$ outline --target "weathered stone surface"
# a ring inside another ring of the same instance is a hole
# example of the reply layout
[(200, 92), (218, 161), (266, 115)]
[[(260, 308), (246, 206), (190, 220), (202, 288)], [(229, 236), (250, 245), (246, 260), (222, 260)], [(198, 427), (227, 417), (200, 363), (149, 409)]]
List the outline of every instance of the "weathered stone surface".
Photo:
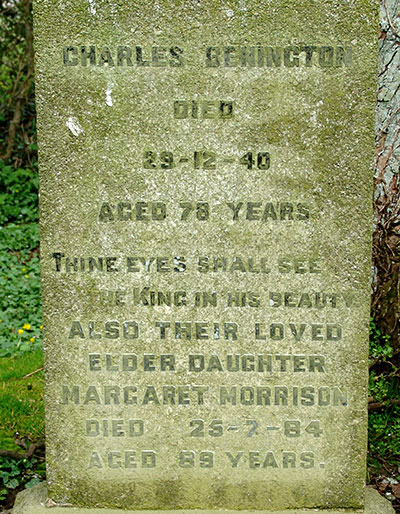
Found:
[(42, 258), (47, 382), (47, 450), (49, 497), (58, 504), (149, 509), (222, 508), (231, 509), (360, 508), (364, 499), (370, 255), (370, 209), (376, 69), (376, 2), (339, 0), (335, 4), (319, 1), (180, 2), (35, 0), (38, 118), (41, 177)]
[[(18, 494), (15, 505), (13, 509), (13, 514), (47, 514), (49, 503), (47, 497), (47, 490), (45, 482), (39, 485), (23, 491)], [(346, 510), (341, 509), (337, 510), (318, 510), (318, 514), (339, 514), (345, 512), (348, 514), (360, 514), (361, 511), (364, 514), (394, 514), (394, 510), (389, 502), (382, 497), (375, 489), (369, 488), (365, 488), (365, 506), (362, 511)], [(68, 512), (72, 514), (118, 514), (121, 510), (113, 509), (93, 509), (68, 507)], [(317, 511), (314, 509), (295, 509), (297, 510), (264, 511), (268, 514), (309, 514)], [(180, 510), (178, 511), (162, 511), (166, 514), (203, 513), (210, 513), (215, 511), (200, 510)], [(52, 506), (51, 514), (64, 514), (66, 511), (65, 507)], [(232, 514), (237, 511), (219, 510), (220, 514)], [(124, 511), (129, 514), (134, 512), (138, 513), (149, 512), (159, 512), (157, 511)], [(255, 512), (259, 513), (263, 511), (241, 511), (245, 514), (251, 512)]]

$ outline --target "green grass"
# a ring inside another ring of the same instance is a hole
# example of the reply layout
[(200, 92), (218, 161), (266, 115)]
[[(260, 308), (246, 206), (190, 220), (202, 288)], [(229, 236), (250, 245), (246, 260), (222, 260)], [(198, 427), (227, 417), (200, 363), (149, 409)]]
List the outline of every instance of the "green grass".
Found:
[[(0, 358), (0, 449), (23, 453), (25, 453), (31, 442), (36, 442), (44, 438), (44, 371), (38, 371), (43, 365), (43, 357), (40, 349), (26, 353), (18, 353), (14, 356)], [(35, 485), (45, 478), (45, 463), (44, 458), (35, 456), (30, 459), (23, 458), (18, 460), (0, 456), (0, 505), (7, 507), (11, 505), (16, 491)], [(19, 439), (25, 441), (26, 449), (15, 444), (16, 432)], [(31, 376), (25, 376), (35, 371)]]
[(16, 432), (29, 441), (36, 441), (44, 437), (44, 406), (43, 402), (44, 386), (43, 370), (25, 378), (25, 376), (43, 367), (42, 351), (35, 351), (13, 357), (5, 358), (0, 358), (0, 448), (16, 451), (22, 451), (22, 449), (14, 443)]

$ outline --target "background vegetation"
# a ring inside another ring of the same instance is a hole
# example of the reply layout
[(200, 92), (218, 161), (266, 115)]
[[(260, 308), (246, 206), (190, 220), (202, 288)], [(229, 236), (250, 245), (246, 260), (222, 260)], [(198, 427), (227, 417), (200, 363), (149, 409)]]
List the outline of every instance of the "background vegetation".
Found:
[[(44, 477), (44, 458), (42, 441), (44, 437), (43, 406), (43, 380), (41, 346), (41, 313), (39, 267), (40, 263), (38, 213), (38, 177), (34, 93), (31, 0), (14, 1), (0, 0), (0, 266), (1, 302), (0, 326), (0, 506), (11, 507), (17, 490), (34, 485)], [(374, 270), (370, 338), (369, 458), (368, 480), (399, 507), (400, 489), (400, 376), (399, 367), (400, 345), (400, 261), (399, 132), (400, 101), (398, 71), (399, 61), (398, 0), (383, 0), (381, 6), (380, 57), (375, 187)]]

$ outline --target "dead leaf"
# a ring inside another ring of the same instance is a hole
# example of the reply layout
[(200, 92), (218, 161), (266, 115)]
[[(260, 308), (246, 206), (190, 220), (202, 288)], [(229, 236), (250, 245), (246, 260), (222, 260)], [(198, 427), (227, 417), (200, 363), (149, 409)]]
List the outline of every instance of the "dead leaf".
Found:
[(395, 495), (396, 498), (400, 498), (400, 483), (398, 484), (396, 484), (392, 486), (392, 490), (394, 495)]

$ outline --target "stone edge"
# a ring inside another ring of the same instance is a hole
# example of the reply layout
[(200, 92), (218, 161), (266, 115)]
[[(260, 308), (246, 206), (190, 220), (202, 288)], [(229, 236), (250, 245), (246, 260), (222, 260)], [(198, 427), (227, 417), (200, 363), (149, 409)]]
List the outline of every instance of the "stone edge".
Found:
[(257, 514), (307, 514), (315, 513), (324, 514), (340, 514), (344, 513), (351, 514), (396, 514), (390, 503), (384, 498), (373, 488), (367, 487), (365, 491), (365, 506), (364, 510), (345, 510), (347, 509), (331, 510), (307, 509), (262, 511), (258, 510), (238, 511), (218, 509), (219, 510), (187, 510), (139, 511), (104, 508), (85, 508), (55, 505), (51, 500), (47, 498), (47, 487), (45, 481), (33, 487), (20, 492), (17, 496), (12, 514), (47, 514), (51, 508), (51, 514), (65, 514), (65, 508), (69, 510), (70, 514), (121, 514), (121, 512), (143, 514), (148, 513), (148, 514), (160, 512), (164, 514), (211, 514), (213, 513), (226, 514), (252, 513)]

